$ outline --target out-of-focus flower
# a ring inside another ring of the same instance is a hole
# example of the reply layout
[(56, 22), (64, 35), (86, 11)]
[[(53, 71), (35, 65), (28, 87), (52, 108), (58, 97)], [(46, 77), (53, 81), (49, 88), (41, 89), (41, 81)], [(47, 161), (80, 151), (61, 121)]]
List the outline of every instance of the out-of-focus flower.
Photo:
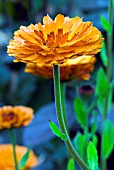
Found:
[(43, 17), (43, 25), (39, 23), (35, 25), (31, 24), (31, 25), (27, 27), (25, 26), (21, 26), (19, 30), (14, 33), (14, 39), (10, 41), (10, 43), (8, 47), (8, 55), (13, 56), (17, 59), (14, 61), (19, 61), (27, 63), (32, 63), (44, 65), (47, 64), (53, 65), (54, 64), (61, 64), (65, 63), (68, 59), (74, 59), (80, 56), (86, 55), (88, 56), (93, 55), (99, 52), (102, 45), (102, 41), (101, 32), (95, 27), (93, 27), (92, 22), (88, 21), (89, 22), (83, 22), (81, 18), (77, 17), (77, 16), (73, 18), (65, 17), (60, 14), (59, 13), (53, 21), (48, 15)]
[[(13, 149), (11, 144), (3, 144), (1, 145), (0, 146), (0, 169), (3, 170), (15, 170), (15, 167), (13, 155)], [(29, 156), (29, 157), (24, 168), (21, 170), (29, 170), (29, 169), (38, 165), (38, 161), (36, 156), (35, 155), (31, 149)], [(19, 163), (24, 154), (27, 152), (27, 148), (23, 146), (16, 145), (16, 150), (17, 162)]]
[[(92, 72), (94, 68), (94, 63), (95, 65), (96, 58), (92, 56), (81, 56), (83, 57), (78, 57), (75, 59), (68, 59), (66, 62), (66, 63), (60, 65), (60, 77), (61, 81), (65, 81), (73, 79), (79, 79), (88, 80), (90, 77), (90, 72)], [(52, 67), (51, 65), (44, 65), (36, 64), (38, 65), (29, 63), (27, 64), (26, 65), (25, 72), (46, 78), (50, 78), (51, 79), (53, 78), (53, 74)]]
[(33, 115), (33, 109), (28, 107), (22, 106), (13, 106), (15, 107), (9, 106), (2, 106), (4, 107), (0, 107), (0, 129), (9, 128), (7, 129), (12, 128), (16, 128), (26, 126), (31, 122), (34, 116)]
[(90, 85), (84, 85), (79, 88), (79, 93), (82, 99), (87, 101), (88, 100), (92, 101), (92, 99), (94, 96), (94, 88)]

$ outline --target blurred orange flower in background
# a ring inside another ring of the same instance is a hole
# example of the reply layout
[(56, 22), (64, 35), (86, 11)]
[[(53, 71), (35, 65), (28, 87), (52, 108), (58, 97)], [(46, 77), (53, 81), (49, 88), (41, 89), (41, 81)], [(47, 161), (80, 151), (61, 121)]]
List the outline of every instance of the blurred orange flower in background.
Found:
[[(60, 65), (60, 79), (61, 81), (65, 81), (70, 80), (76, 78), (74, 79), (79, 79), (88, 80), (90, 77), (90, 72), (92, 72), (94, 68), (94, 65), (96, 61), (96, 58), (93, 56), (80, 56), (82, 57), (78, 57), (75, 59), (68, 59), (66, 62), (66, 63)], [(51, 65), (47, 65), (33, 64), (30, 63), (26, 64), (25, 72), (27, 72), (34, 75), (39, 76), (46, 78), (52, 79), (53, 77), (53, 72), (52, 67)]]
[(7, 129), (12, 128), (16, 128), (26, 126), (31, 122), (34, 116), (33, 113), (33, 109), (28, 107), (22, 106), (13, 106), (15, 107), (9, 106), (2, 106), (4, 107), (0, 107), (0, 129), (9, 128)]
[[(0, 169), (3, 170), (15, 170), (15, 166), (14, 162), (13, 151), (12, 145), (8, 144), (4, 144), (0, 145)], [(22, 170), (29, 170), (29, 169), (38, 165), (38, 161), (36, 156), (35, 155), (31, 149), (28, 160), (25, 166)], [(23, 146), (16, 145), (16, 150), (17, 162), (19, 163), (24, 154), (27, 152), (27, 148)]]
[(92, 22), (88, 21), (89, 22), (83, 22), (81, 18), (77, 17), (71, 18), (62, 16), (64, 15), (58, 14), (54, 20), (51, 19), (48, 15), (43, 17), (43, 25), (40, 23), (34, 25), (32, 24), (27, 27), (25, 26), (21, 26), (19, 30), (14, 33), (14, 39), (10, 41), (10, 43), (8, 47), (8, 54), (15, 57), (17, 62), (18, 61), (19, 61), (27, 63), (31, 63), (40, 64), (44, 66), (46, 64), (52, 65), (55, 64), (61, 64), (65, 63), (68, 59), (74, 59), (80, 56), (86, 55), (88, 56), (93, 55), (99, 52), (102, 45), (102, 41), (101, 32), (95, 27), (93, 27)]

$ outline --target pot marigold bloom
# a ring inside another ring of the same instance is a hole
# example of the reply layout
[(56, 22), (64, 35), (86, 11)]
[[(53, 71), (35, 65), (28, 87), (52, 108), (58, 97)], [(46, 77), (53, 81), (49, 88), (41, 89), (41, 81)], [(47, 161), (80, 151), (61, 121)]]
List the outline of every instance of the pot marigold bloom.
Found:
[[(13, 149), (11, 144), (3, 144), (1, 145), (0, 146), (0, 169), (3, 170), (15, 170), (15, 167), (13, 153)], [(29, 170), (29, 169), (38, 165), (37, 157), (35, 155), (31, 149), (29, 156), (29, 157), (24, 168), (21, 170)], [(19, 163), (24, 154), (27, 152), (27, 148), (23, 146), (16, 145), (16, 150), (17, 162)]]
[(4, 107), (0, 107), (0, 129), (9, 128), (7, 129), (12, 128), (16, 128), (26, 126), (32, 121), (33, 117), (33, 109), (28, 107), (22, 106), (13, 106), (15, 107), (9, 106), (2, 106)]
[[(75, 59), (69, 59), (64, 63), (60, 65), (60, 79), (61, 81), (65, 81), (73, 79), (79, 79), (88, 80), (90, 77), (90, 72), (92, 72), (94, 68), (94, 65), (96, 61), (96, 58), (93, 56), (81, 56), (83, 57), (78, 57)], [(49, 78), (52, 79), (53, 77), (53, 73), (52, 66), (50, 65), (44, 65), (28, 63), (29, 64), (26, 64), (25, 72), (27, 72), (34, 75), (40, 76), (45, 78)]]
[(27, 63), (32, 63), (44, 65), (47, 64), (53, 65), (54, 64), (61, 64), (65, 63), (67, 59), (72, 59), (85, 55), (93, 55), (99, 52), (102, 45), (102, 42), (101, 33), (97, 28), (92, 25), (92, 22), (89, 21), (85, 22), (82, 21), (82, 18), (77, 17), (71, 18), (62, 16), (64, 15), (58, 14), (54, 20), (51, 19), (48, 15), (43, 17), (43, 25), (40, 23), (34, 25), (32, 24), (27, 27), (25, 26), (21, 26), (19, 30), (17, 30), (14, 34), (14, 39), (10, 41), (10, 43), (8, 47), (8, 52), (10, 56), (14, 56), (16, 59), (16, 61), (19, 61)]

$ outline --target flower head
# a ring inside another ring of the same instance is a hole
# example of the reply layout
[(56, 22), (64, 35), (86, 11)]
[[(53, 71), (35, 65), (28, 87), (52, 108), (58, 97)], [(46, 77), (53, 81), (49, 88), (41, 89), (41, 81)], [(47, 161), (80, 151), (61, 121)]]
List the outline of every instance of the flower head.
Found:
[[(78, 57), (75, 59), (68, 59), (66, 62), (66, 63), (60, 65), (60, 77), (61, 81), (65, 81), (73, 79), (79, 79), (88, 80), (90, 77), (90, 72), (92, 72), (94, 68), (94, 64), (96, 60), (96, 58), (92, 56), (80, 56), (82, 57)], [(46, 78), (50, 78), (51, 79), (53, 78), (53, 74), (52, 67), (51, 65), (44, 65), (36, 64), (38, 65), (29, 63), (27, 64), (26, 65), (25, 72)]]
[(93, 27), (92, 22), (88, 21), (89, 22), (83, 22), (81, 18), (77, 17), (71, 18), (62, 16), (64, 15), (58, 14), (54, 20), (51, 19), (48, 15), (43, 17), (43, 25), (40, 23), (34, 25), (32, 24), (27, 27), (25, 26), (21, 26), (19, 30), (14, 33), (14, 39), (10, 41), (10, 43), (8, 47), (8, 52), (10, 56), (14, 56), (16, 59), (16, 61), (21, 61), (27, 63), (32, 63), (44, 65), (47, 64), (53, 65), (54, 64), (61, 64), (65, 63), (67, 59), (72, 59), (76, 58), (80, 56), (86, 55), (88, 56), (93, 55), (99, 52), (102, 45), (102, 43), (101, 32), (95, 27)]
[(12, 128), (16, 128), (26, 126), (30, 123), (33, 118), (33, 109), (28, 107), (20, 106), (13, 106), (15, 107), (9, 106), (2, 106), (4, 107), (0, 107), (0, 129), (9, 128), (7, 129)]
[[(0, 146), (0, 169), (3, 170), (15, 170), (15, 167), (13, 155), (13, 149), (11, 144), (3, 144), (1, 145)], [(37, 158), (31, 149), (30, 154), (28, 160), (25, 166), (22, 170), (28, 170), (33, 167), (37, 166), (38, 163)], [(19, 163), (24, 154), (27, 152), (27, 148), (23, 146), (16, 145), (16, 150), (17, 162)]]

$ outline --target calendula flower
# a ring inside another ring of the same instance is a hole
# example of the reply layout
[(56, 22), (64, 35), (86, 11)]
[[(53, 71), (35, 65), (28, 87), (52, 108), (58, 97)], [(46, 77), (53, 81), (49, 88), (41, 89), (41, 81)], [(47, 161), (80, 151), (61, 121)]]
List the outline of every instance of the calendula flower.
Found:
[[(88, 80), (90, 77), (90, 72), (92, 72), (94, 68), (94, 64), (96, 60), (96, 58), (92, 56), (81, 56), (83, 57), (78, 57), (75, 59), (69, 59), (64, 63), (60, 65), (60, 79), (61, 81), (65, 81), (70, 80), (76, 78), (74, 79), (79, 79)], [(44, 65), (36, 64), (38, 65), (29, 63), (27, 64), (26, 65), (25, 72), (27, 72), (34, 75), (40, 76), (45, 78), (49, 78), (51, 79), (53, 78), (53, 74), (52, 67), (51, 65)]]
[(19, 61), (27, 63), (32, 63), (44, 65), (47, 64), (53, 65), (54, 64), (61, 64), (65, 63), (67, 59), (72, 59), (76, 58), (80, 56), (86, 55), (88, 56), (93, 55), (99, 52), (102, 45), (101, 41), (102, 43), (101, 33), (97, 28), (92, 25), (92, 22), (89, 21), (85, 22), (82, 21), (82, 18), (77, 17), (71, 18), (62, 16), (64, 15), (58, 14), (53, 21), (48, 15), (43, 17), (43, 25), (40, 23), (34, 25), (32, 24), (27, 27), (25, 26), (21, 26), (19, 30), (14, 33), (14, 39), (10, 41), (10, 43), (8, 47), (8, 54), (15, 57), (17, 62), (18, 61)]
[[(15, 167), (13, 153), (13, 149), (11, 144), (3, 144), (1, 145), (0, 146), (0, 169), (3, 170), (15, 170)], [(38, 161), (36, 156), (35, 155), (31, 149), (29, 156), (29, 157), (25, 165), (22, 170), (29, 170), (29, 169), (38, 165)], [(16, 145), (16, 150), (17, 162), (19, 163), (24, 154), (27, 152), (27, 148), (23, 146)]]
[(26, 126), (32, 121), (33, 117), (33, 109), (28, 107), (20, 106), (13, 106), (15, 107), (9, 106), (2, 106), (4, 107), (0, 107), (0, 129), (9, 128), (7, 129), (12, 128), (16, 128)]

